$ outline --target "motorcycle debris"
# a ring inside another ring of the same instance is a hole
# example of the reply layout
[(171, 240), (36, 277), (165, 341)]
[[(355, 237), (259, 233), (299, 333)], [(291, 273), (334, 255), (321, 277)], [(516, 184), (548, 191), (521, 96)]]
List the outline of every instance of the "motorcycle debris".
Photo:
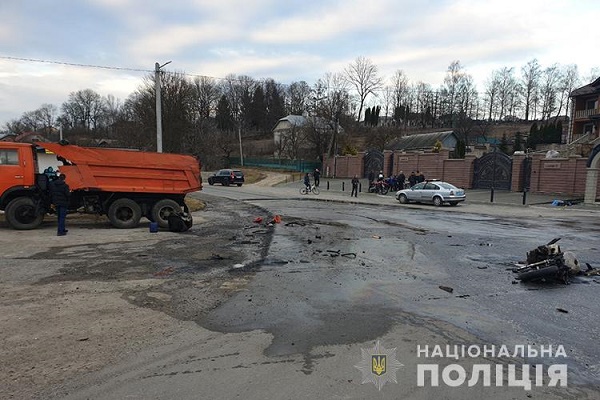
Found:
[(440, 289), (445, 291), (449, 293), (452, 293), (454, 289), (452, 287), (442, 286), (440, 284), (439, 289)]

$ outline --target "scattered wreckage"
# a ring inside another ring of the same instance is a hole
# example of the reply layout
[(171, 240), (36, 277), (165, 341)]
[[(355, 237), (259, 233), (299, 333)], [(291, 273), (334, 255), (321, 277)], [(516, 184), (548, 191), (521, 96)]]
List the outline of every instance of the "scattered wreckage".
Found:
[(578, 275), (600, 275), (600, 270), (593, 268), (586, 262), (587, 270), (582, 272), (579, 262), (574, 253), (568, 251), (563, 252), (557, 243), (561, 238), (555, 238), (545, 245), (541, 245), (527, 253), (526, 263), (516, 263), (513, 272), (517, 273), (517, 279), (523, 282), (560, 282), (565, 284), (569, 283), (571, 278)]

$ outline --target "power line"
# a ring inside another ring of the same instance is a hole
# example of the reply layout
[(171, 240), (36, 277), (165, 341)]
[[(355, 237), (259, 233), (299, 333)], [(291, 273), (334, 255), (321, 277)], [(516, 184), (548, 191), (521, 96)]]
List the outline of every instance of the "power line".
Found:
[(48, 60), (35, 59), (31, 58), (26, 58), (7, 56), (0, 56), (0, 59), (14, 60), (19, 61), (54, 64), (60, 65), (81, 67), (102, 69), (113, 70), (132, 71), (137, 72), (146, 72), (150, 73), (155, 72), (152, 70), (140, 69), (123, 67), (119, 67), (96, 65), (90, 64), (76, 63)]
[[(43, 63), (78, 67), (110, 70), (127, 71), (137, 72), (154, 73), (154, 69), (151, 70), (135, 68), (123, 67), (108, 66), (79, 63), (75, 63), (59, 61), (28, 58), (8, 56), (0, 56), (0, 59), (29, 62), (38, 63)], [(236, 79), (217, 77), (181, 72), (175, 72), (178, 74), (190, 77), (207, 78), (218, 80), (227, 81), (231, 80), (236, 81), (244, 82), (244, 79)], [(281, 84), (287, 86), (289, 84)]]

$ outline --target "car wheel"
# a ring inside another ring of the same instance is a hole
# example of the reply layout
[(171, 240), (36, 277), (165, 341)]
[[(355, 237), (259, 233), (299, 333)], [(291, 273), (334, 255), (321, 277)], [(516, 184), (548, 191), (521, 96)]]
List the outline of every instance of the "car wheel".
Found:
[(210, 186), (214, 185), (214, 180), (211, 178), (209, 178), (208, 181), (209, 185), (212, 185)]
[(237, 186), (240, 187), (243, 185), (240, 183), (238, 183)]
[(229, 180), (227, 179), (228, 180), (224, 180), (222, 184), (224, 185), (222, 186), (229, 186), (230, 184)]
[(134, 201), (127, 198), (122, 198), (114, 201), (110, 206), (107, 214), (110, 221), (113, 226), (120, 229), (128, 229), (137, 227), (141, 218), (141, 207)]
[(409, 202), (407, 196), (404, 194), (400, 194), (398, 199), (401, 204), (407, 204)]
[(450, 206), (455, 206), (459, 203), (454, 201), (453, 202), (449, 202)]
[(443, 203), (442, 198), (438, 196), (435, 196), (433, 199), (433, 205), (437, 207), (441, 206)]

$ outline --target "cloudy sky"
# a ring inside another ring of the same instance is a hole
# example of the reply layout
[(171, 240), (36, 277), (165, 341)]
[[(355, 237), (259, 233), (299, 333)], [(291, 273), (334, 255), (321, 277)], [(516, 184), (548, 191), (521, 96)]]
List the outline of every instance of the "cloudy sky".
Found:
[[(518, 71), (528, 61), (537, 58), (542, 66), (577, 64), (581, 76), (589, 77), (592, 68), (600, 67), (598, 18), (600, 14), (600, 0), (247, 0), (0, 0), (0, 132), (7, 122), (48, 103), (60, 107), (72, 92), (89, 88), (104, 96), (110, 94), (122, 100), (135, 90), (155, 64), (171, 61), (165, 70), (222, 78), (230, 74), (272, 79), (285, 84), (302, 80), (311, 84), (328, 72), (340, 72), (359, 56), (369, 58), (378, 68), (381, 76), (388, 77), (401, 68), (412, 82), (422, 81), (437, 87), (442, 84), (446, 69), (453, 60), (459, 60), (481, 89), (494, 68), (513, 67)], [(91, 68), (90, 65), (111, 68)]]

